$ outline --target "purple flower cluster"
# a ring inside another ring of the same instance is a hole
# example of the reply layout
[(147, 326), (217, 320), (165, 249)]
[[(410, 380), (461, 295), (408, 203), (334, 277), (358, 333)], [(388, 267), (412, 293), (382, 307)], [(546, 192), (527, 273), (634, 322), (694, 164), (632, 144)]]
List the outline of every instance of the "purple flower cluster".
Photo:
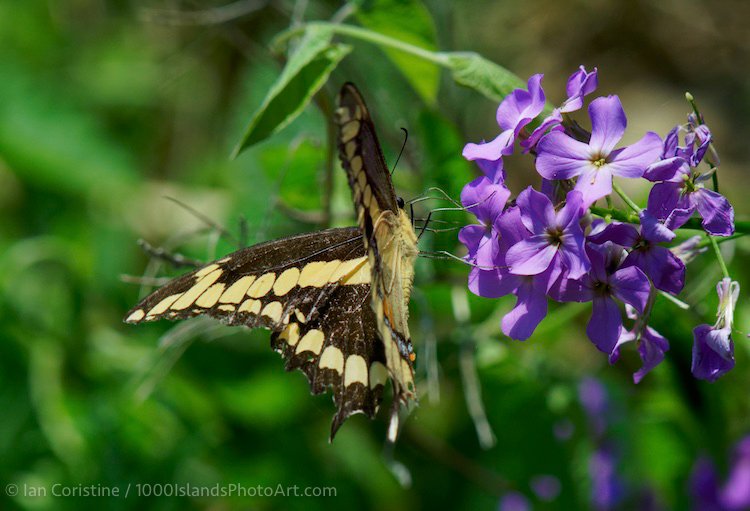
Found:
[(746, 436), (735, 445), (729, 472), (725, 482), (721, 482), (715, 465), (707, 458), (703, 457), (696, 462), (691, 477), (691, 491), (694, 501), (694, 509), (702, 511), (740, 511), (750, 508), (750, 436)]
[[(582, 66), (567, 81), (567, 99), (549, 115), (538, 121), (546, 102), (541, 73), (528, 79), (527, 90), (517, 89), (500, 104), (496, 116), (501, 132), (492, 142), (465, 145), (463, 156), (477, 163), (483, 175), (466, 185), (461, 195), (462, 204), (477, 217), (478, 224), (464, 227), (458, 237), (467, 248), (470, 265), (469, 289), (477, 295), (493, 298), (514, 294), (517, 304), (502, 318), (502, 333), (519, 340), (528, 339), (547, 313), (549, 299), (559, 302), (592, 302), (592, 312), (587, 329), (588, 338), (615, 363), (624, 344), (635, 342), (644, 366), (633, 376), (636, 383), (663, 359), (670, 343), (647, 324), (657, 291), (677, 295), (685, 284), (685, 260), (696, 252), (696, 239), (671, 249), (664, 245), (676, 239), (675, 231), (698, 213), (707, 235), (726, 236), (734, 232), (733, 208), (721, 194), (705, 187), (715, 170), (710, 130), (693, 114), (686, 125), (674, 128), (665, 139), (650, 131), (634, 144), (617, 148), (628, 123), (618, 96), (597, 97), (588, 105), (591, 133), (572, 121), (568, 115), (584, 107), (584, 97), (597, 90), (597, 69), (589, 72)], [(715, 327), (706, 325), (696, 328), (693, 371), (697, 377), (712, 380), (727, 371), (731, 359), (730, 321), (725, 313)], [(542, 178), (539, 191), (529, 186), (514, 198), (507, 185), (503, 159), (513, 153), (517, 140), (523, 151), (535, 157), (535, 169)], [(634, 211), (632, 224), (592, 217), (591, 208), (616, 190)], [(646, 209), (639, 209), (613, 182), (614, 177), (654, 181)], [(633, 327), (625, 327), (621, 310), (625, 305)], [(706, 172), (698, 171), (698, 165), (709, 160), (712, 167)], [(724, 307), (730, 314), (734, 305)]]

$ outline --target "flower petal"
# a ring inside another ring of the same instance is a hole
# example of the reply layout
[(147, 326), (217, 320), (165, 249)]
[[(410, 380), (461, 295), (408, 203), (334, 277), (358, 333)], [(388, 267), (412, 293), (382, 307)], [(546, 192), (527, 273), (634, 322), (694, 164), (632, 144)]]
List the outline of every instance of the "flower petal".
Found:
[(465, 245), (468, 251), (468, 257), (473, 260), (475, 257), (481, 241), (487, 232), (487, 227), (480, 225), (473, 224), (465, 226), (459, 231), (458, 238), (461, 243)]
[(613, 174), (623, 177), (632, 178), (637, 178), (642, 177), (647, 167), (653, 163), (659, 158), (662, 148), (662, 141), (658, 134), (651, 132), (647, 132), (640, 140), (633, 144), (621, 149), (619, 149), (611, 154), (607, 164)]
[(511, 273), (519, 275), (535, 275), (543, 272), (548, 268), (553, 258), (557, 252), (557, 247), (550, 244), (544, 236), (536, 235), (512, 245), (506, 254), (506, 263), (510, 268)]
[(704, 188), (692, 193), (697, 196), (696, 203), (698, 211), (703, 219), (702, 225), (709, 234), (716, 236), (731, 236), (734, 232), (734, 209), (725, 197), (714, 191)]
[(599, 350), (607, 354), (611, 353), (616, 345), (621, 333), (622, 323), (620, 311), (614, 300), (608, 297), (599, 296), (594, 298), (593, 303), (593, 312), (587, 327), (587, 335)]
[(469, 143), (464, 147), (462, 154), (465, 159), (470, 160), (475, 160), (479, 159), (486, 160), (495, 161), (499, 159), (504, 155), (511, 154), (513, 149), (514, 134), (512, 130), (508, 130), (499, 134), (496, 138), (489, 142), (479, 144)]
[(720, 499), (725, 509), (732, 510), (746, 509), (750, 508), (750, 478), (750, 437), (746, 436), (735, 447), (732, 459), (732, 464), (730, 472), (725, 483), (721, 489), (720, 494)]
[(577, 181), (575, 189), (582, 193), (583, 207), (587, 208), (600, 199), (612, 193), (612, 177), (608, 164), (598, 168), (593, 165), (588, 165)]
[[(710, 325), (704, 324), (693, 329), (694, 337), (691, 372), (697, 378), (713, 382), (735, 366), (732, 340), (727, 330), (714, 330)], [(726, 350), (718, 352), (713, 348), (719, 346), (725, 346)], [(711, 339), (717, 336), (724, 336), (724, 339)]]
[(636, 227), (630, 224), (618, 222), (613, 222), (605, 226), (604, 229), (594, 234), (588, 235), (587, 240), (596, 244), (603, 244), (608, 241), (615, 243), (623, 247), (632, 247), (639, 238), (639, 233)]
[(541, 139), (537, 145), (538, 156), (535, 165), (538, 173), (547, 179), (569, 179), (581, 174), (584, 170), (591, 166), (590, 159), (590, 151), (588, 145), (574, 139), (560, 131), (552, 131)]
[(610, 364), (615, 364), (619, 360), (620, 356), (620, 351), (623, 345), (636, 340), (636, 335), (622, 327), (619, 337), (615, 346), (612, 351), (609, 355), (608, 359)]
[(638, 351), (643, 363), (642, 367), (634, 373), (633, 377), (634, 383), (638, 384), (642, 380), (644, 376), (664, 360), (664, 353), (669, 350), (669, 341), (651, 327), (646, 327), (642, 334), (641, 340), (638, 347)]
[(562, 242), (559, 248), (559, 253), (562, 259), (563, 264), (568, 270), (568, 278), (573, 279), (578, 279), (590, 271), (591, 265), (585, 250), (585, 239), (579, 226), (576, 226), (578, 232), (565, 233), (562, 237)]
[(548, 197), (528, 186), (517, 198), (517, 204), (520, 209), (521, 217), (522, 221), (526, 228), (534, 234), (543, 234), (547, 228), (555, 225), (555, 214), (553, 206)]
[(650, 286), (648, 278), (639, 268), (633, 266), (631, 267), (621, 268), (612, 274), (609, 281), (613, 294), (622, 301), (631, 305), (641, 314), (646, 306), (650, 291)]
[(531, 149), (535, 148), (540, 139), (549, 131), (556, 130), (561, 131), (564, 129), (561, 125), (562, 119), (559, 109), (555, 109), (549, 116), (545, 118), (539, 126), (531, 133), (527, 139), (521, 141), (520, 144), (524, 149), (524, 153), (528, 153)]
[(589, 144), (591, 151), (595, 156), (602, 157), (608, 156), (615, 146), (621, 139), (625, 131), (627, 120), (619, 98), (616, 94), (615, 96), (600, 97), (592, 101), (588, 109), (592, 124), (592, 132)]
[(566, 86), (566, 90), (568, 98), (564, 103), (560, 110), (565, 113), (573, 112), (580, 109), (583, 105), (583, 98), (595, 90), (598, 86), (597, 67), (591, 73), (587, 72), (584, 66), (580, 66), (579, 70), (572, 74), (569, 78)]
[(502, 130), (510, 130), (514, 132), (514, 136), (527, 124), (541, 113), (545, 104), (545, 95), (540, 83), (544, 74), (537, 74), (530, 77), (527, 83), (528, 90), (520, 89), (516, 89), (509, 95), (505, 98), (498, 108), (496, 116), (498, 124)]
[(474, 160), (475, 162), (482, 171), (493, 183), (502, 184), (505, 182), (506, 176), (502, 158), (501, 158), (494, 161), (479, 159)]
[(622, 264), (623, 267), (635, 266), (641, 269), (652, 281), (655, 287), (660, 290), (675, 294), (679, 294), (684, 286), (685, 278), (685, 267), (683, 262), (668, 249), (664, 247), (652, 246), (645, 250), (635, 250), (631, 252)]
[(585, 302), (593, 300), (593, 293), (588, 279), (585, 276), (584, 279), (577, 280), (564, 278), (558, 280), (551, 288), (548, 293), (553, 300), (560, 302)]
[(531, 336), (535, 329), (547, 313), (547, 299), (545, 295), (544, 287), (536, 286), (532, 279), (527, 279), (515, 290), (518, 297), (515, 307), (503, 317), (501, 324), (503, 333), (509, 337), (518, 340), (526, 340)]
[(461, 195), (461, 202), (470, 212), (474, 214), (481, 223), (491, 226), (493, 225), (498, 215), (502, 213), (507, 201), (511, 194), (509, 189), (503, 184), (493, 183), (488, 177), (482, 176), (468, 183), (462, 190)]
[(583, 202), (582, 196), (580, 192), (574, 190), (567, 193), (565, 204), (561, 210), (556, 215), (556, 225), (564, 229), (570, 226), (576, 226), (580, 229), (579, 223), (584, 213)]
[(669, 181), (675, 181), (682, 180), (682, 176), (689, 174), (690, 170), (687, 161), (681, 157), (671, 157), (656, 162), (649, 165), (643, 175), (644, 178), (652, 182)]
[[(679, 205), (683, 183), (663, 182), (654, 185), (649, 194), (647, 209), (649, 213), (659, 220), (665, 220)], [(673, 230), (681, 226), (679, 225), (672, 225)]]
[(520, 281), (518, 277), (500, 269), (492, 270), (485, 270), (477, 268), (472, 268), (469, 274), (468, 287), (470, 291), (476, 295), (488, 298), (496, 298), (510, 294), (518, 287)]
[(639, 215), (641, 223), (641, 231), (643, 238), (653, 243), (669, 242), (675, 238), (675, 233), (663, 224), (647, 210), (643, 210)]

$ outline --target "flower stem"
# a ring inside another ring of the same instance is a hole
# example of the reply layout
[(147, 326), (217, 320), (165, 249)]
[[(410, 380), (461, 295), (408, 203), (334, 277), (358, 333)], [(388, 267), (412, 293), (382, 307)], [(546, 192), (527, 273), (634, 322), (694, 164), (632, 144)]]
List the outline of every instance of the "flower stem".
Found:
[(640, 213), (641, 209), (633, 200), (629, 198), (629, 197), (619, 185), (613, 181), (612, 188), (631, 209), (636, 213)]
[(617, 209), (596, 207), (592, 206), (590, 209), (591, 213), (602, 218), (610, 217), (612, 219), (627, 223), (638, 224), (640, 223), (638, 216), (628, 212), (619, 210)]
[(696, 245), (696, 248), (703, 248), (713, 244), (712, 240), (715, 240), (716, 243), (719, 244), (739, 238), (747, 236), (750, 232), (737, 232), (731, 236), (723, 237), (718, 237), (707, 236), (708, 239), (702, 241)]
[[(640, 220), (638, 216), (629, 212), (616, 209), (598, 207), (592, 206), (590, 209), (591, 213), (602, 218), (610, 217), (615, 220), (627, 223), (635, 224), (639, 224)], [(740, 220), (735, 222), (735, 234), (728, 237), (718, 237), (718, 243), (735, 239), (750, 234), (750, 221), (744, 221)], [(702, 220), (697, 217), (688, 220), (680, 229), (700, 230), (704, 230), (701, 224)], [(708, 246), (711, 242), (705, 241), (699, 246)]]
[(730, 278), (727, 266), (722, 255), (717, 241), (715, 237), (708, 235), (709, 239), (714, 250), (716, 256), (724, 278)]
[(272, 46), (276, 47), (285, 41), (293, 37), (302, 33), (309, 28), (314, 27), (326, 28), (340, 35), (346, 35), (353, 38), (392, 48), (416, 56), (433, 63), (445, 67), (449, 65), (449, 60), (446, 55), (428, 50), (379, 33), (352, 25), (317, 21), (303, 24), (281, 33), (273, 41)]

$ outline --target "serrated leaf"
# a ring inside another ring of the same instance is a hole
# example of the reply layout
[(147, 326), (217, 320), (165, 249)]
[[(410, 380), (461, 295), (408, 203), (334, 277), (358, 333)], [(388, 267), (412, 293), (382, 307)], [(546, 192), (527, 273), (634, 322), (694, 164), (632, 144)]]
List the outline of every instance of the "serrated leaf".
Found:
[[(431, 51), (436, 50), (436, 31), (434, 22), (429, 11), (419, 0), (376, 0), (367, 3), (367, 8), (359, 9), (356, 14), (358, 21), (368, 29), (406, 43)], [(390, 48), (382, 47), (385, 53), (402, 73), (418, 94), (429, 104), (435, 103), (439, 85), (439, 68), (432, 63), (411, 54)]]
[(312, 98), (325, 83), (330, 74), (347, 54), (351, 51), (351, 46), (331, 43), (332, 32), (329, 28), (315, 26), (308, 29), (277, 80), (266, 96), (262, 104), (252, 117), (240, 142), (232, 153), (233, 158), (249, 147), (265, 139), (281, 130), (293, 121), (309, 103)]

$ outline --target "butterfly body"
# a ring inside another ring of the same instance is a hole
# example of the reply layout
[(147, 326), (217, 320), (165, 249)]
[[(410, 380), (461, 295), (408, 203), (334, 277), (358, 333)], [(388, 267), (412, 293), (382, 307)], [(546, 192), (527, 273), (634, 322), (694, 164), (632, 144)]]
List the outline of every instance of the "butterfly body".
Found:
[(413, 371), (414, 356), (408, 326), (408, 305), (413, 281), (417, 239), (410, 220), (398, 203), (367, 108), (355, 87), (348, 83), (341, 90), (336, 119), (339, 125), (339, 154), (351, 188), (359, 227), (331, 229), (275, 240), (243, 249), (177, 278), (148, 296), (129, 312), (125, 321), (131, 323), (163, 319), (184, 319), (205, 313), (228, 324), (272, 329), (271, 346), (284, 357), (286, 370), (300, 369), (309, 379), (312, 393), (319, 394), (330, 388), (338, 410), (332, 424), (331, 439), (347, 417), (358, 412), (373, 417), (379, 408), (387, 380), (392, 382), (395, 403), (407, 404), (415, 397)]

